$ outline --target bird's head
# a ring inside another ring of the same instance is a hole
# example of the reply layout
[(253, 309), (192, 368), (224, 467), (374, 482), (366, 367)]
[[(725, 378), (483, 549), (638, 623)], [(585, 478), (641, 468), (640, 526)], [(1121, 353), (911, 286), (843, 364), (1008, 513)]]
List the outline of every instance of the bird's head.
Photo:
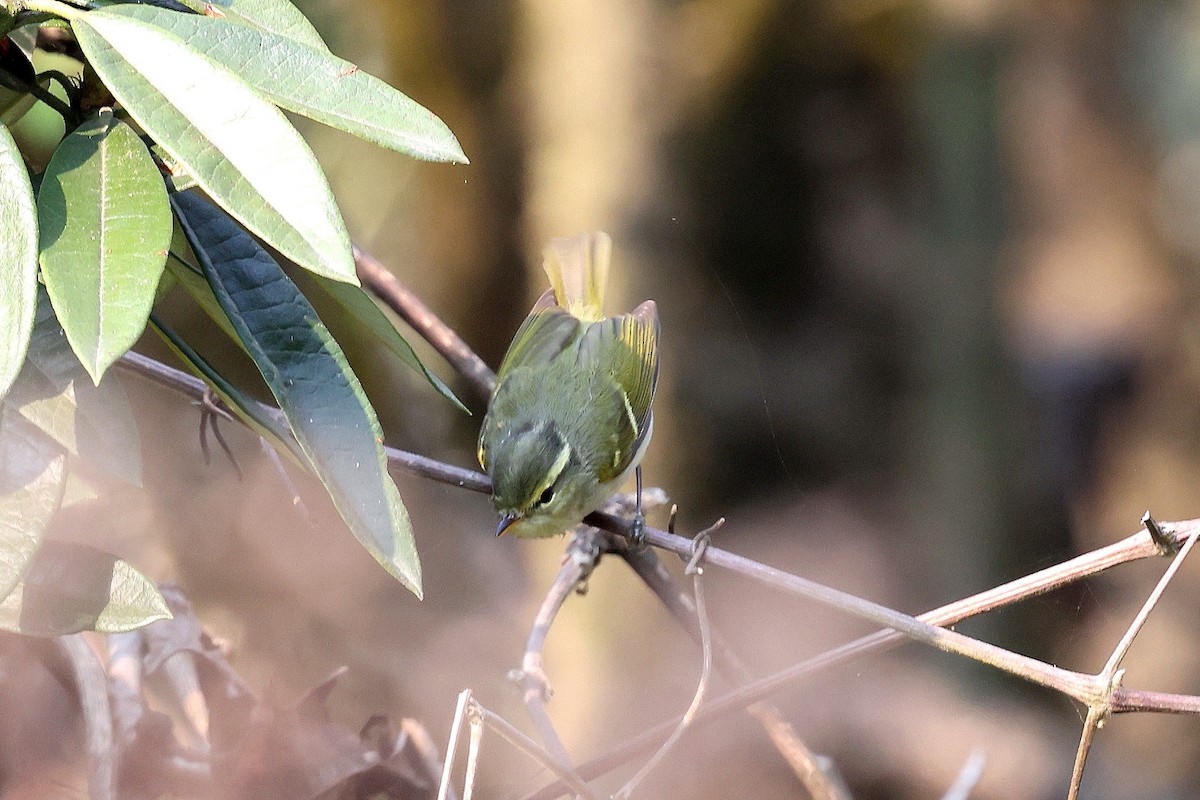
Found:
[(501, 518), (497, 536), (511, 530), (518, 535), (529, 536), (550, 535), (561, 532), (579, 521), (556, 516), (571, 506), (572, 487), (569, 478), (578, 465), (571, 447), (553, 422), (533, 418), (489, 427), (481, 433), (479, 453), (480, 462), (491, 478), (493, 502)]

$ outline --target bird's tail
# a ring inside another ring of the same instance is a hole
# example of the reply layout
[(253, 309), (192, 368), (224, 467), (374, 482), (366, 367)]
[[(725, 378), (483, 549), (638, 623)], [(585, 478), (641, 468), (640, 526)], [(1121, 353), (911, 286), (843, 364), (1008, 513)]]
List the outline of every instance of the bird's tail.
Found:
[(603, 302), (611, 255), (611, 239), (605, 232), (579, 233), (574, 237), (553, 239), (544, 249), (543, 267), (549, 278), (558, 304), (575, 316), (587, 322), (593, 322), (603, 318)]

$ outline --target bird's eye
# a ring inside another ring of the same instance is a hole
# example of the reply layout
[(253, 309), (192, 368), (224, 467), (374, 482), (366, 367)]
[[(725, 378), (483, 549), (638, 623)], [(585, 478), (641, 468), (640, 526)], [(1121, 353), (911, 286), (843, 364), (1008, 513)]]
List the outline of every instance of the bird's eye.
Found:
[(554, 494), (554, 490), (553, 485), (545, 489), (538, 498), (537, 506), (542, 506), (546, 505), (552, 501)]

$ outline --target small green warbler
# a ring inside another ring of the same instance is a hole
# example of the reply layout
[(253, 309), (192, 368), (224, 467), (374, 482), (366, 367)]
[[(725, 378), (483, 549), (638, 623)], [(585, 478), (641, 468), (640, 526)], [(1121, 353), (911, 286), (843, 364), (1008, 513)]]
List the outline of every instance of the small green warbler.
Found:
[(517, 332), (499, 368), (497, 381), (480, 431), (478, 459), (492, 480), (493, 502), (501, 518), (496, 535), (508, 532), (525, 539), (563, 533), (604, 502), (636, 469), (638, 477), (638, 508), (634, 531), (641, 528), (640, 463), (652, 434), (652, 405), (658, 374), (657, 346), (659, 323), (655, 302), (647, 300), (629, 314), (605, 318), (601, 309), (611, 253), (611, 238), (598, 231), (553, 241), (545, 248), (543, 266), (553, 287), (543, 294)]

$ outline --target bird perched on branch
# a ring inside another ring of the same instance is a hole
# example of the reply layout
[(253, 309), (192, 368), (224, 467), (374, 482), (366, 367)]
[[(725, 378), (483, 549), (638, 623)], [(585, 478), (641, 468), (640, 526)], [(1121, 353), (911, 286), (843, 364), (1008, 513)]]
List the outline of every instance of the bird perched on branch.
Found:
[(516, 334), (500, 366), (497, 383), (480, 431), (478, 458), (492, 482), (494, 504), (501, 518), (496, 535), (508, 532), (522, 538), (545, 537), (566, 531), (599, 506), (636, 470), (638, 494), (635, 534), (642, 528), (640, 463), (652, 434), (652, 402), (657, 382), (659, 321), (655, 302), (647, 300), (625, 315), (605, 317), (603, 299), (611, 253), (611, 238), (600, 231), (552, 241), (544, 250), (543, 266), (553, 287), (541, 296)]

